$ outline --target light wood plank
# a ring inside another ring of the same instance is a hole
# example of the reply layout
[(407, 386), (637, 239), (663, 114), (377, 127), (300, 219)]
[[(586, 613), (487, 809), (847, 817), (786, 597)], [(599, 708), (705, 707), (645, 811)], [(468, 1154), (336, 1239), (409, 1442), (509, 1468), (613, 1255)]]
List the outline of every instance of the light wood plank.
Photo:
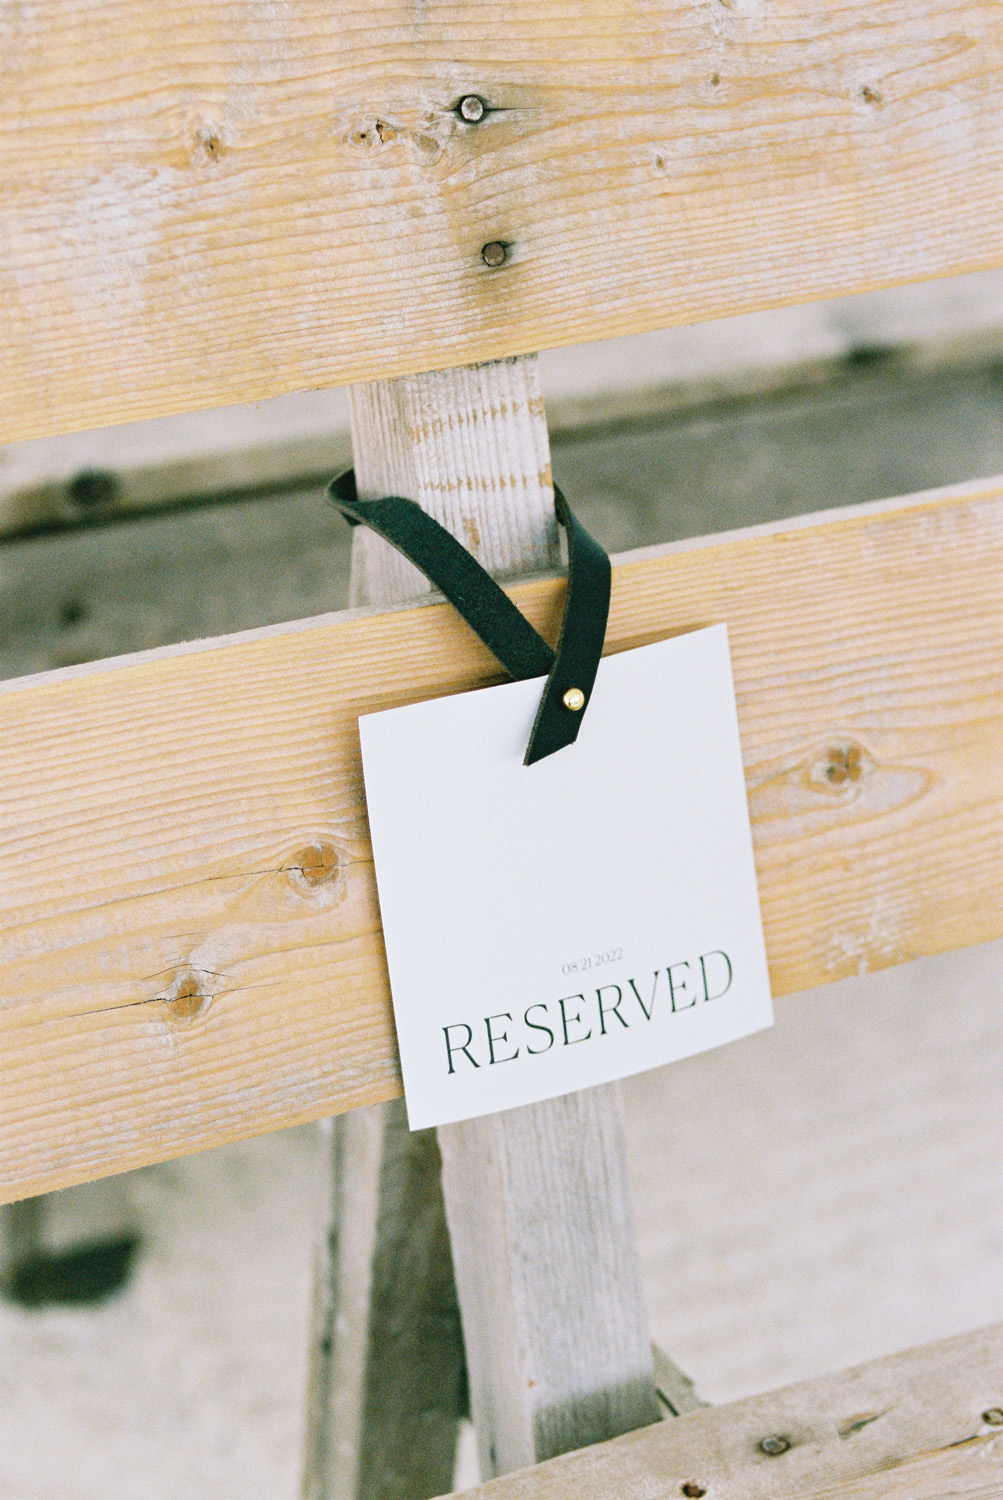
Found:
[[(360, 712), (498, 681), (495, 663), (446, 605), (379, 614), (350, 613), (2, 684), (0, 706), (4, 766), (0, 831), (0, 1030), (5, 1061), (0, 1099), (0, 1167), (7, 1197), (46, 1189), (394, 1096), (400, 1088), (366, 826), (356, 724)], [(613, 651), (722, 619), (729, 624), (772, 984), (779, 994), (1003, 934), (997, 877), (1003, 858), (1003, 602), (1003, 482), (988, 482), (642, 553), (617, 561), (608, 644)], [(564, 591), (560, 579), (542, 578), (512, 588), (519, 605), (552, 638)]]
[[(292, 389), (378, 378), (1003, 263), (1003, 14), (993, 0), (855, 0), (808, 14), (796, 0), (582, 0), (572, 8), (538, 0), (513, 0), (503, 8), (460, 0), (341, 0), (222, 0), (210, 9), (193, 1), (41, 0), (0, 9), (0, 343), (4, 353), (1, 440), (258, 398)], [(471, 91), (491, 106), (480, 123), (463, 122), (455, 107)], [(486, 241), (506, 242), (508, 262), (492, 271), (480, 257)]]
[[(712, 1500), (915, 1500), (996, 1500), (1003, 1491), (1003, 1428), (983, 1421), (982, 1412), (1003, 1407), (1003, 1325), (998, 1325), (718, 1408), (708, 1408), (463, 1492), (471, 1500), (638, 1500), (703, 1493)], [(763, 1438), (784, 1438), (790, 1447), (772, 1457), (759, 1448)]]

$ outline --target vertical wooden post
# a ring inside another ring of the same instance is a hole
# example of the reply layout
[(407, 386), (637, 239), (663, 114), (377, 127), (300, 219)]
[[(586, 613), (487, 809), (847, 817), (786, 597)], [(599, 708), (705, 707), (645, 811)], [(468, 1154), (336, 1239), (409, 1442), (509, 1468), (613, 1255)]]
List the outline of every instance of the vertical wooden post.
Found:
[(328, 1123), (326, 1191), (317, 1246), (304, 1493), (305, 1500), (426, 1500), (452, 1488), (458, 1423), (466, 1408), (464, 1356), (440, 1182), (439, 1154), (434, 1131), (409, 1132), (402, 1100), (356, 1111)]
[[(453, 1244), (481, 1466), (485, 1478), (659, 1419), (629, 1198), (616, 1091), (595, 1091), (439, 1131), (446, 1209)], [(498, 576), (552, 567), (559, 559), (548, 440), (535, 356), (357, 386), (350, 392), (356, 479), (363, 498), (396, 492), (416, 499)], [(325, 1410), (332, 1425), (339, 1410), (364, 1411), (366, 1394), (347, 1395), (353, 1381), (377, 1379), (381, 1361), (398, 1361), (380, 1377), (384, 1404), (402, 1410), (425, 1385), (428, 1396), (443, 1381), (442, 1332), (426, 1321), (427, 1348), (410, 1341), (411, 1370), (386, 1335), (398, 1314), (375, 1274), (384, 1237), (433, 1246), (441, 1201), (436, 1154), (423, 1152), (424, 1186), (386, 1212), (371, 1207), (388, 1137), (402, 1129), (400, 1105), (371, 1114), (372, 1126), (347, 1118), (337, 1129), (371, 1139), (353, 1167), (342, 1152), (339, 1197), (346, 1217), (363, 1212), (369, 1225), (381, 1224), (363, 1269), (338, 1254), (337, 1223), (320, 1280), (331, 1305), (346, 1308), (349, 1297), (368, 1301), (365, 1340), (350, 1371), (330, 1366)], [(359, 527), (353, 539), (353, 602), (391, 603), (428, 592), (426, 580), (381, 539)], [(356, 1489), (313, 1489), (312, 1497), (430, 1496), (427, 1474), (387, 1487), (385, 1475), (401, 1458), (388, 1450), (354, 1466)], [(338, 1441), (314, 1408), (312, 1451)], [(447, 1250), (426, 1257), (427, 1275), (441, 1277)], [(398, 1440), (407, 1424), (398, 1416)]]
[[(516, 575), (553, 567), (559, 559), (548, 437), (535, 357), (523, 357), (351, 387), (349, 396), (357, 490), (364, 499), (397, 492), (415, 500), (447, 528), (497, 577)], [(362, 526), (353, 535), (352, 604), (400, 602), (431, 591), (427, 580), (391, 546)]]
[(617, 1089), (601, 1088), (440, 1129), (444, 1188), (462, 1317), (482, 1478), (492, 1477), (626, 1432), (660, 1419), (643, 1301)]

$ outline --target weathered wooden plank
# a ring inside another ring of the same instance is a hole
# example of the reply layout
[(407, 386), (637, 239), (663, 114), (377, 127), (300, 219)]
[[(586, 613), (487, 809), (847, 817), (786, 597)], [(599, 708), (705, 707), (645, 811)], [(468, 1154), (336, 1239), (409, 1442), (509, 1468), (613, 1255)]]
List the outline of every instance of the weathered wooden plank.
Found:
[[(570, 9), (539, 0), (511, 0), (503, 15), (485, 3), (303, 0), (142, 3), (138, 0), (44, 0), (0, 7), (0, 335), (4, 361), (2, 440), (465, 362), (1003, 263), (1003, 16), (992, 0), (853, 1), (809, 15), (793, 0), (762, 7), (751, 0), (583, 0)], [(456, 106), (470, 93), (489, 105), (480, 121), (464, 120)], [(507, 246), (505, 263), (492, 270), (480, 253), (489, 241)]]
[[(346, 1115), (341, 1194), (347, 1205), (358, 1195), (370, 1223), (373, 1179), (380, 1183), (379, 1230), (363, 1280), (355, 1259), (340, 1254), (340, 1212), (331, 1218), (329, 1266), (319, 1281), (334, 1288), (333, 1303), (369, 1307), (367, 1346), (354, 1360), (333, 1339), (326, 1420), (312, 1422), (308, 1467), (329, 1475), (313, 1492), (325, 1500), (421, 1500), (450, 1486), (456, 1437), (446, 1418), (465, 1372), (484, 1477), (634, 1429), (658, 1416), (618, 1093), (612, 1087), (441, 1129), (438, 1152), (407, 1130), (403, 1110), (392, 1104)], [(413, 496), (494, 573), (523, 572), (557, 561), (557, 542), (547, 428), (535, 356), (353, 387), (351, 405), (357, 480), (364, 497), (400, 492)], [(361, 527), (353, 535), (353, 592), (357, 600), (389, 603), (431, 591), (426, 579), (375, 534)], [(447, 1239), (452, 1241), (466, 1358), (443, 1307), (454, 1287)], [(359, 1439), (344, 1407), (366, 1410)], [(565, 1273), (557, 1280), (545, 1269), (560, 1263)], [(324, 1338), (314, 1367), (324, 1369)], [(362, 1385), (366, 1399), (349, 1398)]]
[[(654, 1497), (706, 1496), (713, 1500), (910, 1500), (997, 1500), (1003, 1487), (1003, 1373), (1003, 1325), (997, 1325), (735, 1403), (703, 1409), (577, 1453), (564, 1456), (464, 1492), (472, 1500), (648, 1500)], [(772, 1454), (759, 1447), (763, 1440), (774, 1439)]]
[(443, 1183), (463, 1325), (481, 1477), (489, 1478), (653, 1423), (662, 1415), (657, 1398), (617, 1088), (610, 1085), (439, 1128)]
[(658, 1398), (669, 1416), (678, 1416), (703, 1408), (708, 1405), (698, 1395), (693, 1382), (658, 1345), (652, 1344), (652, 1350), (655, 1381)]
[(302, 1500), (413, 1500), (445, 1493), (452, 1487), (459, 1421), (465, 1410), (464, 1352), (440, 1182), (439, 1154), (434, 1130), (409, 1132), (403, 1101), (396, 1100), (337, 1117), (328, 1136), (328, 1192), (315, 1259), (314, 1302)]
[[(339, 1117), (334, 1133), (337, 1192), (317, 1247), (316, 1300), (328, 1315), (317, 1320), (313, 1342), (314, 1398), (306, 1434), (305, 1491), (308, 1500), (423, 1500), (452, 1488), (461, 1405), (469, 1390), (441, 1178), (441, 1158), (434, 1130), (410, 1133), (402, 1101), (391, 1101)], [(547, 430), (535, 356), (349, 388), (353, 454), (359, 491), (367, 498), (395, 492), (410, 495), (476, 553), (485, 567), (513, 572), (545, 568), (558, 558)], [(352, 602), (394, 604), (432, 592), (428, 580), (376, 534), (361, 526), (352, 533)]]
[[(0, 836), (0, 1032), (5, 1062), (0, 1099), (0, 1170), (11, 1198), (394, 1096), (400, 1089), (365, 819), (356, 725), (359, 712), (497, 681), (495, 664), (450, 608), (435, 605), (383, 614), (354, 612), (5, 683), (0, 698), (4, 766)], [(1003, 855), (1003, 602), (1003, 485), (998, 480), (632, 555), (616, 564), (608, 648), (615, 650), (721, 619), (729, 623), (772, 984), (777, 994), (1003, 934), (997, 877)], [(513, 596), (544, 632), (554, 632), (564, 584), (547, 577), (515, 586)]]

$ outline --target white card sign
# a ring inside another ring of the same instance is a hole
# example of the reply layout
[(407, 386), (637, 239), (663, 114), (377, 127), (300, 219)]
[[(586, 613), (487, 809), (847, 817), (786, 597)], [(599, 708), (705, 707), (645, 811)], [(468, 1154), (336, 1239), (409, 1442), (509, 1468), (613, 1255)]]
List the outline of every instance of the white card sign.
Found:
[(725, 1043), (771, 1025), (772, 1015), (726, 631), (721, 624), (603, 659), (577, 742), (528, 768), (522, 762), (543, 681), (517, 682), (365, 716), (359, 723), (379, 897), (411, 1129), (471, 1118), (627, 1076)]

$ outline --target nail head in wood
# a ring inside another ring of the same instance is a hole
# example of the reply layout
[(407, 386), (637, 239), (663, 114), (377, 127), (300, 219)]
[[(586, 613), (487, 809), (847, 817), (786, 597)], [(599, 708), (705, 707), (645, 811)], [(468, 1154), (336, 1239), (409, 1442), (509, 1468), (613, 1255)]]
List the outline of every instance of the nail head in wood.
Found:
[(762, 1439), (758, 1446), (763, 1453), (768, 1456), (778, 1456), (788, 1451), (792, 1444), (788, 1437), (781, 1435), (770, 1435)]
[(481, 253), (482, 259), (486, 265), (492, 268), (498, 268), (506, 262), (508, 252), (507, 248), (501, 241), (492, 241), (484, 245)]
[(982, 1420), (987, 1424), (993, 1426), (1003, 1426), (1003, 1408), (997, 1407), (986, 1409), (982, 1414)]
[(573, 712), (578, 712), (584, 707), (585, 701), (585, 696), (582, 690), (576, 687), (572, 687), (565, 692), (562, 700), (566, 707)]
[(484, 117), (486, 110), (485, 103), (479, 96), (472, 94), (463, 97), (458, 106), (458, 112), (463, 119), (470, 123), (477, 123)]

